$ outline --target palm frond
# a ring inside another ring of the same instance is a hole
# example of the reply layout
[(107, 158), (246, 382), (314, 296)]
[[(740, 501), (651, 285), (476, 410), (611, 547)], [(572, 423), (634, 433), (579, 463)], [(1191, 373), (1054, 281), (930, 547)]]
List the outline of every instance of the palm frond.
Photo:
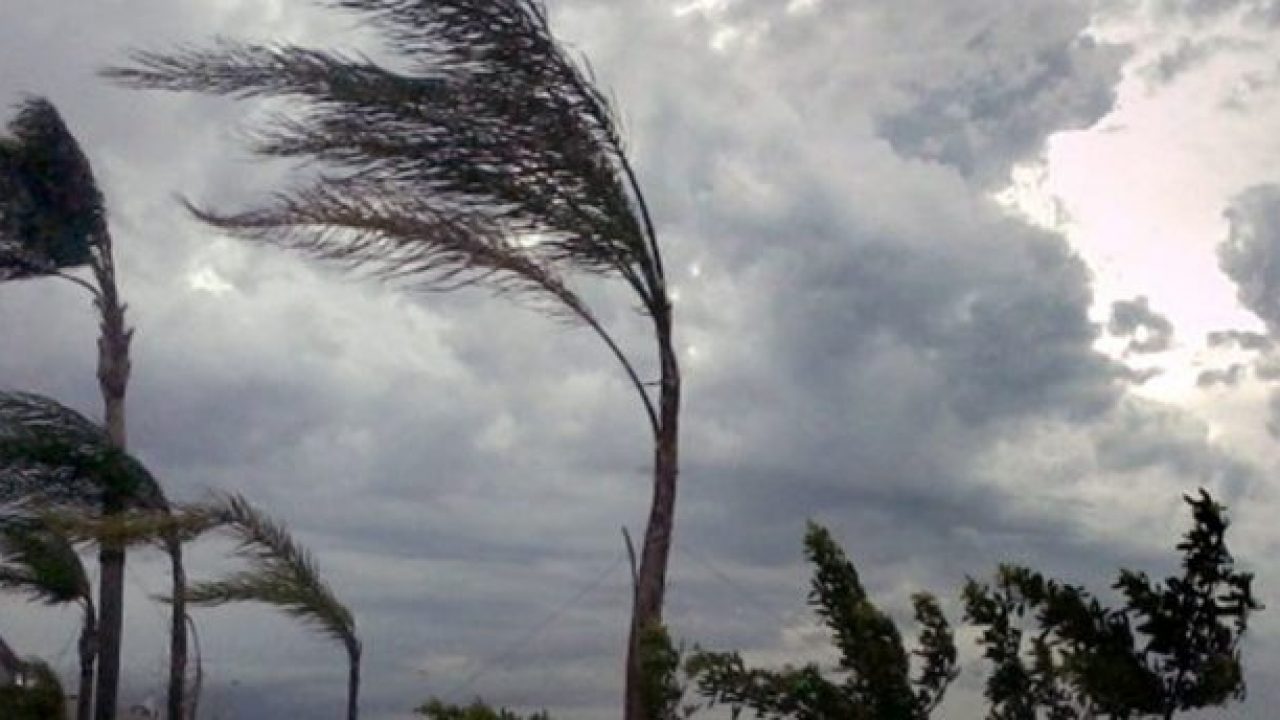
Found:
[(551, 34), (542, 4), (526, 0), (332, 0), (322, 3), (366, 16), (382, 33), (386, 46), (405, 60), (406, 72), (389, 69), (360, 56), (287, 45), (253, 45), (221, 41), (209, 49), (134, 53), (132, 67), (108, 69), (104, 74), (126, 86), (289, 100), (283, 109), (255, 131), (259, 154), (319, 163), (328, 172), (305, 187), (279, 195), (269, 207), (237, 213), (202, 211), (200, 217), (233, 234), (286, 246), (324, 259), (360, 263), (377, 259), (383, 275), (413, 280), (429, 288), (475, 283), (504, 292), (518, 291), (565, 301), (564, 285), (544, 282), (551, 264), (624, 277), (650, 312), (663, 295), (661, 262), (608, 104)]
[(21, 592), (35, 600), (53, 605), (75, 602), (91, 603), (90, 583), (82, 562), (70, 540), (37, 517), (19, 514), (7, 514), (0, 517), (0, 588)]
[(239, 542), (235, 554), (249, 562), (249, 568), (217, 581), (196, 583), (187, 588), (185, 598), (193, 605), (217, 606), (231, 602), (257, 602), (273, 606), (343, 644), (349, 653), (358, 654), (360, 645), (353, 615), (339, 600), (321, 576), (318, 566), (309, 552), (295, 541), (286, 528), (254, 507), (240, 495), (224, 495), (206, 504), (203, 510), (207, 517), (217, 522)]
[(90, 264), (107, 239), (104, 205), (87, 159), (54, 106), (44, 98), (31, 98), (22, 103), (8, 127), (9, 137), (0, 139), (0, 281), (53, 274), (68, 268)]
[(167, 503), (156, 479), (136, 458), (114, 446), (102, 428), (76, 411), (44, 396), (22, 392), (0, 392), (0, 503), (35, 501), (50, 504), (100, 508), (105, 500), (113, 497), (127, 507), (166, 509)]
[(188, 542), (216, 526), (217, 522), (201, 509), (173, 508), (157, 510), (147, 509), (131, 509), (108, 515), (89, 509), (60, 507), (37, 509), (37, 516), (47, 525), (74, 543), (93, 543), (116, 547), (126, 547), (154, 543), (169, 548), (173, 542)]

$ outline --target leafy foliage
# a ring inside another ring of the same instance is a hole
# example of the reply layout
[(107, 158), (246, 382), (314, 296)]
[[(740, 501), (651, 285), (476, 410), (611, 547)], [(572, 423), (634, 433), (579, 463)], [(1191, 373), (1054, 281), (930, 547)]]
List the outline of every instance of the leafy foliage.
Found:
[(9, 503), (36, 501), (49, 504), (101, 508), (107, 497), (122, 498), (126, 507), (161, 509), (168, 508), (158, 482), (140, 462), (113, 444), (104, 429), (77, 412), (47, 397), (24, 392), (0, 392), (0, 502)]
[(94, 180), (88, 161), (53, 105), (43, 98), (33, 98), (23, 102), (9, 125), (9, 137), (0, 137), (0, 281), (52, 274), (61, 270), (90, 263), (97, 247), (106, 240), (103, 200)]
[(23, 663), (24, 684), (0, 687), (0, 716), (8, 720), (47, 720), (66, 717), (64, 692), (57, 675), (49, 665), (40, 660), (29, 660)]
[(431, 720), (552, 720), (546, 712), (536, 712), (527, 716), (522, 716), (505, 708), (495, 709), (478, 699), (468, 706), (463, 706), (447, 704), (437, 699), (433, 699), (414, 710), (415, 714), (423, 716)]
[(33, 599), (51, 605), (57, 605), (74, 602), (92, 604), (91, 588), (84, 566), (70, 541), (38, 518), (20, 514), (7, 514), (0, 517), (0, 574), (0, 588), (21, 592)]
[(653, 720), (680, 720), (691, 716), (697, 705), (682, 705), (687, 688), (681, 679), (683, 648), (675, 647), (666, 628), (661, 625), (649, 625), (643, 629), (639, 636), (640, 692), (646, 718)]
[(687, 671), (697, 680), (699, 692), (715, 703), (728, 703), (736, 713), (748, 708), (763, 718), (795, 718), (799, 720), (823, 720), (834, 717), (873, 720), (914, 720), (926, 718), (942, 699), (949, 684), (956, 676), (956, 650), (951, 629), (933, 597), (923, 594), (913, 597), (917, 621), (924, 627), (916, 654), (921, 660), (920, 675), (913, 680), (910, 676), (910, 656), (893, 621), (869, 600), (854, 567), (826, 529), (811, 522), (805, 540), (806, 555), (815, 568), (809, 601), (831, 631), (841, 658), (834, 673), (828, 673), (815, 664), (778, 670), (748, 669), (739, 654), (698, 651), (688, 660)]
[[(1039, 712), (1053, 720), (1103, 716), (1117, 718), (1152, 716), (1171, 718), (1176, 712), (1220, 705), (1243, 696), (1245, 688), (1239, 646), (1246, 631), (1249, 615), (1260, 607), (1252, 593), (1252, 574), (1237, 571), (1224, 539), (1228, 523), (1223, 508), (1202, 490), (1199, 496), (1185, 498), (1192, 509), (1193, 527), (1176, 547), (1182, 554), (1182, 574), (1156, 585), (1143, 573), (1124, 570), (1113, 587), (1125, 598), (1121, 608), (1108, 607), (1081, 587), (1062, 584), (1023, 567), (1003, 566), (993, 586), (970, 580), (965, 589), (966, 617), (982, 629), (981, 643), (994, 668), (986, 689), (993, 719), (1034, 719)], [(1036, 630), (1024, 649), (1022, 623), (1030, 615)]]

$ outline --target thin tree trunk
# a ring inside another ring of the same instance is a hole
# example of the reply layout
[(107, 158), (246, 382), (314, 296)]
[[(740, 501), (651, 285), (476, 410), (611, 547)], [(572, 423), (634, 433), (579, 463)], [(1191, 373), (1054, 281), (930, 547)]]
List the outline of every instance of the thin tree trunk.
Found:
[(168, 692), (168, 716), (170, 720), (186, 720), (188, 716), (185, 705), (185, 690), (187, 659), (186, 604), (186, 580), (181, 541), (175, 530), (174, 535), (166, 540), (167, 549), (171, 560), (172, 588), (170, 648), (170, 668)]
[(670, 309), (667, 305), (655, 319), (661, 363), (661, 381), (659, 401), (659, 424), (655, 439), (655, 452), (652, 501), (636, 580), (627, 656), (625, 710), (625, 720), (657, 720), (649, 717), (651, 709), (646, 707), (640, 640), (645, 629), (661, 625), (678, 481), (678, 423), (681, 394), (680, 372), (672, 338)]
[(198, 633), (193, 619), (187, 613), (186, 618), (192, 643), (195, 651), (195, 670), (191, 690), (187, 697), (188, 701), (187, 716), (190, 720), (198, 720), (199, 703), (203, 684), (203, 669), (202, 652), (200, 646)]
[(360, 679), (361, 649), (358, 640), (354, 643), (348, 643), (348, 649), (350, 665), (349, 670), (347, 706), (347, 720), (358, 720), (358, 703)]
[[(101, 295), (97, 301), (102, 316), (99, 349), (98, 379), (104, 403), (105, 427), (112, 443), (121, 450), (127, 448), (127, 428), (125, 418), (125, 399), (130, 370), (129, 351), (131, 333), (125, 325), (124, 310), (117, 293), (111, 261), (108, 255), (104, 260), (106, 266), (97, 268)], [(100, 623), (98, 668), (95, 710), (97, 720), (114, 720), (117, 712), (123, 621), (123, 603), (125, 552), (122, 545), (105, 542), (100, 547), (100, 573), (99, 595)], [(105, 516), (123, 511), (124, 500), (114, 488), (106, 488), (103, 511)]]
[(100, 720), (115, 720), (120, 672), (121, 631), (123, 626), (123, 589), (125, 554), (122, 549), (103, 547), (99, 555), (101, 571), (99, 589), (99, 601), (102, 609), (99, 659), (96, 686), (95, 719)]
[(84, 621), (79, 643), (79, 679), (76, 716), (77, 720), (90, 720), (92, 716), (94, 689), (94, 668), (97, 651), (97, 624), (92, 602), (87, 597), (84, 602)]

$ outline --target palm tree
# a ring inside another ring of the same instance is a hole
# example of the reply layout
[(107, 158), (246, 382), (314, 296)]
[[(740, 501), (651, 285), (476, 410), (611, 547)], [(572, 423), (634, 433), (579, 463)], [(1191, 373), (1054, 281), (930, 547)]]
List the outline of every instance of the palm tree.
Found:
[(349, 663), (347, 706), (347, 720), (357, 720), (362, 647), (352, 613), (337, 598), (321, 577), (316, 563), (309, 552), (295, 541), (283, 525), (264, 514), (239, 495), (219, 496), (195, 511), (208, 517), (208, 524), (224, 527), (238, 542), (236, 555), (248, 561), (249, 568), (216, 581), (194, 583), (187, 590), (187, 602), (194, 606), (217, 606), (233, 602), (258, 602), (276, 607), (341, 644), (347, 654)]
[(0, 517), (0, 588), (22, 593), (34, 600), (49, 605), (79, 604), (84, 615), (78, 647), (80, 668), (76, 716), (77, 720), (89, 720), (92, 712), (93, 675), (96, 652), (96, 614), (89, 580), (83, 564), (72, 543), (64, 536), (31, 514), (7, 514)]
[[(52, 399), (29, 393), (0, 391), (0, 503), (18, 504), (39, 509), (41, 519), (74, 541), (97, 540), (100, 547), (117, 547), (121, 551), (135, 539), (125, 533), (100, 531), (91, 536), (76, 531), (74, 524), (63, 524), (62, 518), (84, 513), (100, 515), (105, 520), (129, 518), (136, 510), (169, 518), (169, 505), (155, 477), (137, 460), (113, 442), (109, 433), (91, 420)], [(165, 547), (178, 571), (181, 567), (179, 548), (184, 535), (171, 523), (163, 526)], [(98, 683), (102, 683), (102, 638), (106, 635), (100, 612), (98, 626)], [(105, 713), (100, 703), (104, 694), (95, 692), (95, 715), (100, 718)], [(116, 512), (104, 512), (112, 501)]]
[[(320, 0), (322, 4), (362, 14), (405, 61), (397, 71), (360, 56), (284, 44), (260, 45), (222, 41), (210, 49), (134, 53), (134, 67), (106, 69), (105, 75), (129, 87), (201, 92), (243, 98), (285, 98), (293, 102), (258, 130), (255, 150), (263, 156), (309, 161), (325, 169), (316, 179), (279, 193), (265, 206), (237, 213), (191, 207), (198, 217), (226, 232), (293, 250), (415, 288), (443, 291), (476, 284), (500, 294), (532, 299), (538, 307), (587, 326), (603, 341), (638, 394), (654, 440), (652, 500), (636, 582), (628, 649), (626, 718), (647, 717), (640, 691), (638, 639), (645, 628), (661, 623), (677, 486), (680, 373), (673, 337), (673, 313), (656, 231), (608, 101), (551, 33), (545, 8), (536, 0)], [(648, 382), (568, 280), (579, 274), (615, 277), (626, 283), (652, 325), (658, 382)]]
[[(126, 325), (124, 305), (118, 291), (112, 245), (103, 198), (97, 186), (88, 160), (51, 102), (34, 97), (21, 104), (9, 127), (9, 137), (0, 137), (0, 281), (47, 277), (65, 278), (90, 293), (100, 314), (97, 376), (104, 407), (104, 424), (109, 442), (122, 450), (127, 446), (125, 401), (130, 372), (129, 346), (134, 332)], [(103, 543), (100, 548), (101, 575), (99, 589), (101, 624), (96, 703), (98, 720), (113, 720), (116, 714), (122, 637), (125, 548)], [(182, 606), (175, 605), (171, 628), (171, 651), (169, 701), (171, 718), (181, 718), (186, 657), (186, 638)], [(175, 586), (185, 582), (180, 543), (174, 541), (169, 548)], [(101, 512), (115, 514), (125, 507), (125, 499), (109, 489), (102, 496)], [(91, 270), (92, 283), (69, 273), (85, 265)]]

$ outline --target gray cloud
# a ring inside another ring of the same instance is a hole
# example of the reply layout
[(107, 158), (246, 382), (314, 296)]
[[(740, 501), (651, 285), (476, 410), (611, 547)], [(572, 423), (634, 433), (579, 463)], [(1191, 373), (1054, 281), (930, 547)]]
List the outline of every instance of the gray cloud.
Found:
[(1257, 43), (1244, 41), (1228, 36), (1214, 36), (1205, 38), (1181, 37), (1173, 48), (1162, 53), (1138, 70), (1153, 86), (1171, 83), (1186, 74), (1206, 64), (1212, 59), (1224, 53), (1241, 50), (1258, 49)]
[(1270, 350), (1274, 345), (1274, 341), (1266, 334), (1248, 331), (1229, 330), (1207, 332), (1206, 341), (1209, 347), (1237, 347), (1243, 350), (1260, 352)]
[(1211, 369), (1203, 371), (1197, 376), (1196, 385), (1201, 388), (1207, 388), (1220, 385), (1230, 387), (1236, 387), (1243, 378), (1247, 365), (1236, 363), (1225, 368), (1219, 369)]
[[(917, 79), (901, 109), (877, 116), (878, 132), (904, 155), (944, 163), (985, 184), (1006, 182), (1009, 166), (1038, 152), (1047, 132), (1087, 127), (1102, 117), (1114, 101), (1113, 89), (1127, 49), (1103, 44), (1075, 33), (1075, 18), (1065, 17), (1068, 6), (1062, 5), (1046, 11), (1009, 15), (988, 25), (956, 31), (957, 36), (970, 29), (964, 48), (969, 57), (982, 60), (955, 65), (954, 70)], [(1026, 45), (1029, 36), (1047, 33), (1050, 38)]]
[(1131, 338), (1125, 352), (1139, 354), (1156, 353), (1165, 351), (1171, 348), (1174, 340), (1174, 328), (1171, 322), (1164, 316), (1150, 308), (1148, 299), (1144, 296), (1128, 300), (1113, 301), (1107, 329), (1112, 336)]
[(1266, 323), (1273, 336), (1280, 328), (1280, 186), (1270, 184), (1253, 187), (1237, 195), (1224, 214), (1228, 222), (1228, 237), (1218, 246), (1219, 267), (1236, 283), (1238, 300)]
[[(554, 19), (614, 91), (666, 242), (687, 355), (686, 457), (669, 614), (677, 633), (708, 645), (779, 649), (778, 627), (804, 610), (799, 544), (805, 517), (821, 518), (845, 538), (875, 591), (904, 607), (908, 587), (951, 588), (1003, 559), (1035, 563), (1085, 581), (1154, 555), (1148, 539), (1108, 536), (1098, 527), (1181, 518), (1175, 495), (1200, 483), (1239, 492), (1258, 483), (1249, 467), (1210, 442), (1207, 430), (1176, 411), (1134, 402), (1124, 391), (1132, 373), (1095, 351), (1089, 271), (1062, 238), (1007, 219), (986, 195), (1014, 162), (1036, 152), (1050, 132), (1093, 122), (1109, 105), (1121, 52), (1079, 39), (1090, 18), (1077, 3), (821, 3), (805, 13), (785, 13), (781, 3), (741, 0), (719, 13), (676, 16), (667, 3), (554, 3)], [(357, 614), (367, 642), (367, 717), (398, 717), (430, 693), (474, 694), (587, 719), (606, 716), (615, 705), (628, 592), (618, 527), (642, 522), (649, 457), (643, 420), (617, 370), (589, 335), (476, 293), (414, 297), (356, 282), (277, 254), (212, 237), (173, 207), (172, 192), (233, 205), (278, 182), (285, 169), (245, 162), (233, 129), (250, 107), (114, 90), (92, 80), (92, 71), (130, 45), (201, 39), (214, 32), (357, 42), (342, 22), (277, 3), (141, 2), (132, 15), (64, 0), (42, 14), (0, 12), (0, 101), (24, 89), (48, 92), (66, 111), (108, 190), (132, 318), (139, 328), (132, 416), (135, 444), (180, 498), (198, 498), (205, 488), (240, 489), (294, 526)], [(341, 655), (287, 620), (255, 608), (202, 613), (211, 706), (247, 718), (321, 715), (340, 694)], [(35, 283), (0, 288), (0, 385), (36, 388), (93, 411), (92, 314), (73, 289)], [(163, 628), (135, 587), (130, 643), (131, 698), (153, 693)], [(585, 287), (626, 346), (651, 367), (642, 322), (607, 284)], [(1176, 505), (1134, 508), (1086, 494), (1138, 482)], [(23, 645), (56, 654), (52, 621), (19, 633)], [(132, 572), (161, 589), (164, 568), (141, 559)], [(589, 591), (522, 645), (511, 646), (585, 588)], [(205, 575), (219, 547), (192, 559), (193, 575)], [(740, 40), (710, 46), (727, 29)], [(60, 29), (95, 27), (91, 38)]]
[(1185, 18), (1197, 23), (1208, 23), (1229, 15), (1237, 15), (1246, 22), (1264, 24), (1273, 28), (1280, 20), (1280, 3), (1275, 0), (1159, 0), (1154, 6), (1158, 14), (1167, 17)]

